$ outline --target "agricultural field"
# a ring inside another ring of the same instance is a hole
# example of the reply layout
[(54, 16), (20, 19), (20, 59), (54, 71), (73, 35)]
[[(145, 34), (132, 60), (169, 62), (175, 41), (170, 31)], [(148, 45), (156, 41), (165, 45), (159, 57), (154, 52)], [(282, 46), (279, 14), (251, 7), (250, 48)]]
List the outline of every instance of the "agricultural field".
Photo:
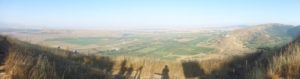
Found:
[(189, 30), (185, 31), (155, 30), (143, 30), (111, 31), (87, 30), (89, 31), (77, 30), (46, 30), (24, 31), (17, 31), (7, 32), (6, 31), (7, 35), (14, 36), (21, 40), (28, 41), (32, 43), (56, 48), (60, 48), (73, 51), (77, 51), (81, 53), (88, 54), (96, 54), (108, 56), (119, 56), (142, 57), (156, 58), (163, 59), (172, 60), (177, 59), (181, 59), (186, 57), (202, 55), (210, 54), (216, 51), (215, 47), (210, 46), (210, 44), (215, 43), (217, 39), (223, 36), (227, 31), (223, 30), (214, 30), (208, 29), (210, 30)]
[(186, 56), (190, 56), (200, 54), (206, 54), (213, 53), (215, 49), (211, 47), (207, 46), (210, 44), (217, 38), (221, 36), (222, 32), (200, 33), (201, 32), (191, 33), (161, 33), (149, 32), (147, 33), (125, 33), (118, 37), (72, 37), (66, 38), (68, 37), (56, 38), (46, 39), (44, 42), (51, 45), (60, 44), (60, 46), (64, 47), (64, 45), (68, 45), (75, 50), (85, 52), (110, 56), (127, 56), (146, 57), (166, 59), (175, 59), (179, 57)]

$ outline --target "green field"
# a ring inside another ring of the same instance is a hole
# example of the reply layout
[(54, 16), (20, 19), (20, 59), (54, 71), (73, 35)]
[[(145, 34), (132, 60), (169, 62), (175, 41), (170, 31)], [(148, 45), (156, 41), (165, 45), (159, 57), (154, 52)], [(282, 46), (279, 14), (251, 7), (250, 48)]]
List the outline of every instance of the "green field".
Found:
[(82, 38), (83, 37), (79, 38), (63, 38), (49, 39), (45, 41), (58, 41), (71, 44), (82, 45), (82, 46), (94, 44), (108, 44), (114, 41), (115, 40), (110, 38), (96, 37), (86, 37)]
[[(65, 38), (61, 38), (47, 39), (46, 41), (51, 43), (52, 42), (57, 42), (63, 44), (69, 44), (78, 45), (83, 47), (91, 45), (94, 45), (99, 46), (104, 48), (96, 48), (102, 50), (100, 51), (95, 51), (98, 53), (103, 54), (101, 55), (116, 56), (129, 56), (148, 57), (152, 57), (164, 59), (175, 59), (181, 56), (187, 56), (196, 55), (202, 53), (211, 53), (216, 49), (208, 47), (203, 47), (211, 43), (212, 40), (218, 37), (222, 33), (165, 33), (159, 34), (155, 33), (151, 33), (149, 34), (133, 34), (127, 35), (127, 34), (120, 37), (87, 37)], [(84, 50), (88, 50), (90, 49), (86, 49)]]

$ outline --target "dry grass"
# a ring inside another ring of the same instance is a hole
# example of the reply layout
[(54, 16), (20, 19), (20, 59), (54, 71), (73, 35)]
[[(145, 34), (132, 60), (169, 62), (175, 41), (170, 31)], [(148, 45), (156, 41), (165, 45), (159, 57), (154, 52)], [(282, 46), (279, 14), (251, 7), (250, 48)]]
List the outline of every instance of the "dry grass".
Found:
[[(253, 71), (250, 72), (250, 77), (248, 78), (265, 79), (299, 79), (300, 77), (300, 39), (298, 39), (286, 46), (281, 49), (274, 52), (273, 52), (266, 53), (266, 55), (262, 57), (266, 57), (262, 60), (256, 62), (259, 62), (253, 70)], [(263, 63), (263, 61), (267, 61), (267, 63)], [(263, 74), (265, 75), (262, 75)]]
[(108, 77), (99, 69), (91, 69), (92, 67), (82, 65), (78, 63), (65, 58), (64, 56), (61, 56), (53, 54), (53, 49), (50, 49), (28, 44), (23, 42), (13, 40), (9, 40), (11, 45), (9, 48), (8, 55), (5, 60), (5, 71), (9, 76), (9, 78), (14, 79), (84, 79), (88, 78), (89, 79), (104, 78)]

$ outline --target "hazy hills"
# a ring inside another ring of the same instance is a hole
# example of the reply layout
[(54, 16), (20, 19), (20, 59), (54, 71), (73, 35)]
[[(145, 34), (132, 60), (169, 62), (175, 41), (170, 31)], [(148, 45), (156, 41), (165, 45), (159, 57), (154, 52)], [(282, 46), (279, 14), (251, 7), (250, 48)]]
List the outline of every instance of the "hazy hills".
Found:
[(258, 25), (244, 28), (236, 30), (229, 32), (222, 37), (224, 38), (219, 39), (215, 47), (219, 48), (221, 52), (227, 53), (238, 52), (243, 52), (246, 50), (254, 49), (258, 48), (267, 47), (281, 46), (291, 41), (295, 36), (296, 32), (299, 32), (300, 30), (296, 30), (297, 27), (291, 25), (277, 24), (260, 24), (262, 25)]
[(292, 28), (288, 30), (289, 35), (291, 35), (295, 37), (299, 36), (300, 34), (300, 26), (298, 26), (293, 28)]

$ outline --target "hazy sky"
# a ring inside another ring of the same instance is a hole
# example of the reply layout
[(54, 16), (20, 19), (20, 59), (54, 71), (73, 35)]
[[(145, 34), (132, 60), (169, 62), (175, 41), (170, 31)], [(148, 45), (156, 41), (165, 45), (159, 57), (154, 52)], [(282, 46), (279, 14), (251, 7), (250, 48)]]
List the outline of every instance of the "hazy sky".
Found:
[(0, 23), (12, 23), (46, 27), (49, 28), (87, 28), (110, 27), (116, 28), (139, 27), (147, 27), (151, 26), (160, 27), (182, 27), (186, 26), (193, 27), (198, 27), (206, 25), (231, 25), (252, 24), (269, 23), (300, 24), (300, 0), (0, 0)]

